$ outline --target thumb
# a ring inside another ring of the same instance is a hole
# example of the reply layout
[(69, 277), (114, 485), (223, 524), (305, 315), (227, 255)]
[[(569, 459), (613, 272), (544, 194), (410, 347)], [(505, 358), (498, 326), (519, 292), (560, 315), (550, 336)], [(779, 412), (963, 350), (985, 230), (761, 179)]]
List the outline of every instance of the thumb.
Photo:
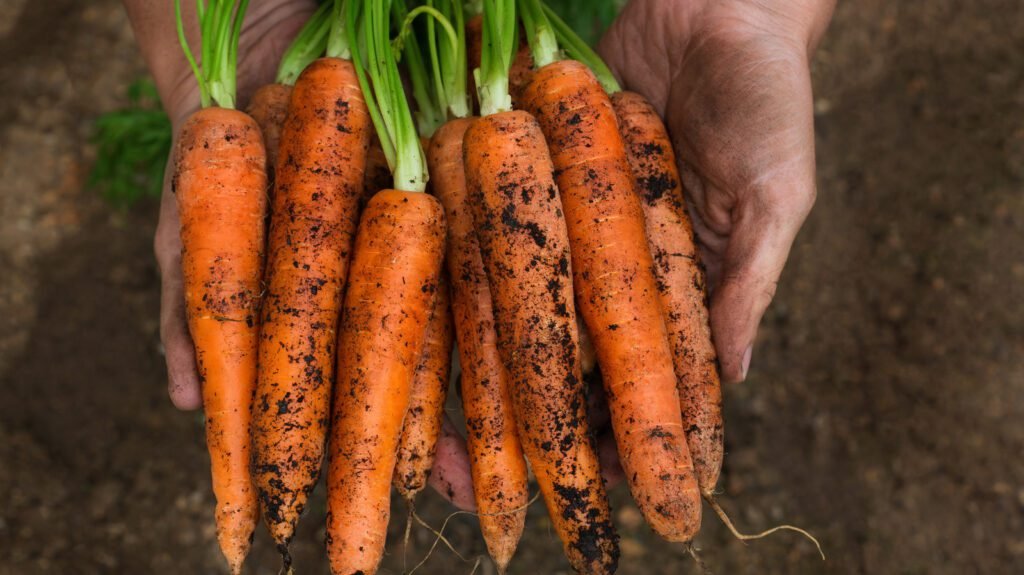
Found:
[(750, 365), (754, 341), (760, 321), (774, 296), (779, 278), (797, 233), (814, 201), (815, 190), (812, 175), (809, 183), (788, 185), (783, 188), (757, 192), (743, 198), (733, 211), (733, 224), (724, 255), (718, 281), (711, 300), (710, 319), (715, 346), (718, 353), (723, 379), (729, 382), (738, 382), (745, 379)]

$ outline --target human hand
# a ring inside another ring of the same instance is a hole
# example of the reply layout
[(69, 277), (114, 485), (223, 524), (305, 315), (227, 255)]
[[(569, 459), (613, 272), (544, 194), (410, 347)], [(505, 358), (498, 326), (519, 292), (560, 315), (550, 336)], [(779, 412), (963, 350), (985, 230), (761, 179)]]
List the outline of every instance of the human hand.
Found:
[(825, 30), (834, 7), (834, 0), (795, 0), (773, 3), (763, 0), (631, 0), (602, 41), (599, 50), (625, 87), (646, 96), (665, 119), (680, 161), (681, 177), (712, 292), (710, 321), (724, 380), (735, 382), (746, 378), (758, 324), (771, 300), (793, 241), (814, 202), (816, 192), (813, 117), (809, 58)]
[[(154, 245), (161, 277), (160, 335), (164, 348), (168, 377), (168, 391), (173, 404), (181, 410), (193, 410), (202, 407), (202, 396), (193, 343), (187, 324), (181, 263), (180, 218), (171, 185), (174, 162), (173, 154), (168, 160)], [(173, 13), (165, 3), (153, 3), (148, 0), (125, 0), (141, 48), (153, 75), (164, 107), (171, 117), (175, 142), (181, 126), (199, 106), (199, 91), (191, 70), (180, 49), (174, 27)], [(273, 82), (280, 58), (316, 6), (314, 0), (274, 0), (250, 4), (240, 38), (238, 72), (238, 107), (244, 109), (250, 96), (262, 85)], [(466, 445), (446, 415), (429, 484), (443, 497), (462, 509), (475, 509)], [(194, 4), (183, 2), (184, 22), (195, 22)], [(194, 24), (188, 32), (190, 44), (194, 49), (200, 45)]]

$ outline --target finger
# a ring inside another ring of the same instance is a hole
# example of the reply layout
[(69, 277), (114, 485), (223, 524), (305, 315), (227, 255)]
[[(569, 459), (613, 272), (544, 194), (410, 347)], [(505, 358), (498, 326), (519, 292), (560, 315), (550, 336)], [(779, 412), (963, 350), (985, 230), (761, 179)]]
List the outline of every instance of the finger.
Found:
[(610, 429), (598, 436), (597, 441), (599, 463), (601, 468), (602, 476), (608, 489), (613, 487), (621, 482), (626, 477), (620, 461), (616, 444), (612, 431)]
[(443, 497), (461, 510), (472, 511), (476, 510), (469, 458), (465, 441), (454, 427), (447, 415), (445, 415), (440, 438), (438, 439), (434, 464), (428, 481), (429, 485)]
[(169, 165), (167, 172), (168, 176), (161, 204), (160, 216), (154, 242), (154, 248), (161, 273), (160, 335), (164, 350), (168, 377), (168, 392), (172, 402), (178, 409), (187, 410), (197, 409), (202, 406), (201, 387), (196, 362), (193, 343), (187, 327), (181, 260), (181, 247), (179, 231), (179, 219), (174, 195), (170, 190), (169, 178), (172, 170)]
[(741, 382), (747, 375), (752, 355), (752, 349), (758, 326), (775, 293), (777, 284), (797, 232), (813, 202), (814, 193), (813, 182), (753, 193), (739, 204), (734, 214), (735, 223), (721, 266), (720, 278), (712, 294), (711, 311), (711, 327), (724, 381)]

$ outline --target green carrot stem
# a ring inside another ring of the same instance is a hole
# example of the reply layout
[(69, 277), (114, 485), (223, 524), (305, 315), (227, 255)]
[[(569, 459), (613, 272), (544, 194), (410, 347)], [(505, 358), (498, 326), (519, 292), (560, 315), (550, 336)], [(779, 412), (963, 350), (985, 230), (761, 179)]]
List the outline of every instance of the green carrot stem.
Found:
[(516, 46), (516, 0), (483, 0), (482, 50), (480, 67), (474, 71), (482, 115), (489, 115), (511, 110), (511, 98), (509, 94), (508, 77)]
[(283, 56), (277, 72), (276, 83), (288, 85), (293, 85), (303, 70), (316, 59), (325, 53), (328, 35), (335, 21), (331, 17), (334, 13), (333, 2), (328, 2), (320, 5), (302, 28)]
[(347, 59), (351, 58), (350, 40), (351, 36), (347, 31), (347, 27), (344, 18), (345, 13), (344, 8), (345, 0), (331, 0), (327, 3), (332, 5), (332, 14), (326, 48), (326, 55), (329, 57)]
[[(352, 58), (375, 127), (394, 177), (394, 189), (416, 192), (425, 191), (428, 176), (425, 158), (405, 95), (390, 37), (392, 6), (392, 0), (350, 0), (346, 14), (346, 29), (350, 39), (360, 39), (351, 43)], [(355, 35), (360, 26), (363, 33), (362, 37)]]
[(610, 95), (623, 90), (614, 75), (599, 55), (547, 4), (543, 4), (543, 10), (551, 24), (558, 42), (567, 53), (569, 57), (586, 65), (592, 70), (600, 83)]
[(555, 33), (540, 0), (518, 0), (519, 8), (523, 25), (527, 35), (527, 39), (534, 61), (535, 67), (540, 68), (562, 59)]
[(200, 60), (196, 59), (186, 39), (180, 0), (175, 0), (175, 19), (179, 41), (199, 86), (202, 107), (214, 105), (226, 108), (234, 108), (236, 95), (238, 45), (245, 14), (250, 0), (209, 0), (205, 3), (201, 0), (197, 0), (197, 15), (200, 27)]

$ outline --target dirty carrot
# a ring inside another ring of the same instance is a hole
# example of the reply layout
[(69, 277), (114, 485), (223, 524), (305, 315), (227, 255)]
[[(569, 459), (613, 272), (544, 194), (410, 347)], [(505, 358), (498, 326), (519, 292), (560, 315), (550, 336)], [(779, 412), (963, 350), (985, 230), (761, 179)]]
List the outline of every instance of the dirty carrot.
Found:
[(278, 69), (275, 82), (263, 86), (254, 93), (250, 101), (247, 112), (256, 120), (262, 132), (267, 152), (267, 168), (269, 179), (273, 182), (282, 128), (286, 116), (292, 88), (300, 73), (313, 61), (323, 55), (326, 48), (328, 32), (330, 28), (331, 2), (321, 5), (305, 24), (284, 54)]
[[(254, 406), (254, 471), (265, 520), (288, 565), (287, 545), (319, 475), (324, 454), (335, 361), (336, 332), (364, 178), (367, 148), (371, 131), (368, 111), (352, 63), (345, 59), (348, 50), (336, 46), (305, 69), (296, 81), (282, 135), (270, 228), (266, 295), (259, 352), (259, 378)], [(332, 27), (342, 27), (337, 14)]]
[(508, 91), (508, 72), (515, 50), (515, 2), (494, 0), (485, 2), (483, 26), (483, 53), (476, 83), (483, 116), (469, 127), (464, 140), (464, 158), (468, 193), (493, 301), (500, 354), (511, 378), (513, 402), (520, 439), (545, 499), (554, 528), (574, 569), (581, 573), (612, 573), (617, 566), (618, 547), (592, 437), (587, 420), (575, 313), (569, 240), (549, 153), (539, 125), (527, 112), (510, 111), (511, 101)]
[(612, 417), (612, 426), (622, 465), (633, 496), (652, 529), (670, 541), (690, 541), (700, 528), (701, 500), (681, 416), (676, 376), (646, 233), (642, 208), (634, 189), (634, 181), (611, 101), (590, 70), (578, 61), (562, 60), (550, 23), (538, 0), (522, 0), (523, 19), (535, 61), (540, 66), (524, 95), (524, 107), (536, 117), (550, 146), (572, 251), (573, 274), (577, 305), (592, 336)]
[(265, 152), (256, 121), (234, 108), (235, 52), (247, 2), (211, 0), (200, 18), (202, 66), (197, 65), (185, 38), (180, 2), (175, 3), (176, 22), (180, 41), (198, 81), (203, 107), (186, 121), (180, 135), (173, 178), (173, 188), (181, 218), (182, 266), (188, 325), (194, 344), (202, 387), (208, 449), (210, 454), (218, 542), (233, 574), (240, 573), (258, 519), (258, 503), (249, 472), (251, 403), (256, 381), (260, 299), (265, 233), (266, 189)]
[[(328, 476), (327, 547), (331, 570), (336, 575), (375, 574), (383, 554), (390, 511), (390, 489), (395, 469), (402, 427), (409, 407), (411, 389), (441, 271), (445, 232), (443, 209), (437, 199), (424, 193), (427, 179), (425, 161), (405, 97), (390, 39), (390, 0), (347, 1), (344, 20), (352, 42), (353, 61), (373, 122), (394, 175), (394, 189), (378, 192), (368, 203), (360, 221), (338, 337), (338, 381), (332, 408)], [(358, 23), (363, 23), (362, 35), (356, 33)]]
[(705, 498), (711, 497), (719, 477), (724, 455), (724, 431), (720, 377), (709, 324), (707, 287), (684, 197), (672, 144), (663, 122), (649, 102), (639, 94), (622, 90), (614, 76), (597, 54), (549, 8), (544, 8), (560, 41), (571, 57), (588, 65), (611, 99), (627, 149), (627, 153), (644, 213), (650, 250), (655, 263), (654, 270), (674, 361), (684, 426), (700, 489)]
[(447, 283), (442, 275), (437, 287), (424, 341), (411, 386), (408, 412), (402, 430), (394, 478), (395, 487), (407, 501), (411, 501), (426, 485), (435, 456), (436, 445), (440, 434), (450, 374), (453, 337), (451, 313)]
[(489, 552), (499, 571), (504, 572), (516, 549), (525, 525), (528, 484), (526, 463), (516, 430), (509, 377), (498, 350), (491, 294), (468, 201), (463, 160), (463, 138), (473, 119), (451, 120), (436, 132), (428, 152), (433, 191), (444, 205), (448, 223), (447, 264), (452, 286), (452, 307), (461, 368), (461, 388), (475, 498), (482, 533)]

